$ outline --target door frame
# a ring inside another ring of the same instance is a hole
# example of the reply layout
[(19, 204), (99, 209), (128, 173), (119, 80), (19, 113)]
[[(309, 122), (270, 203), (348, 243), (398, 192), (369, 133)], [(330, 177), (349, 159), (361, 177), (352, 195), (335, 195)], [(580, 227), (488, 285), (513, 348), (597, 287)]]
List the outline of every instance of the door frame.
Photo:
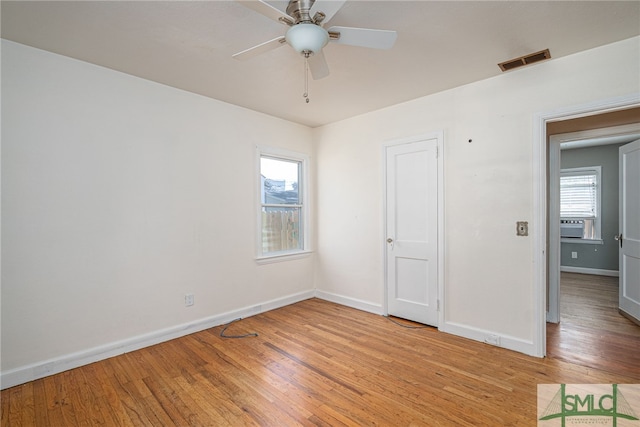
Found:
[(636, 107), (640, 106), (640, 94), (636, 93), (630, 95), (597, 101), (587, 104), (572, 106), (535, 114), (533, 121), (533, 210), (533, 278), (534, 324), (533, 356), (546, 357), (547, 279), (549, 258), (548, 207), (548, 165), (547, 123), (589, 116)]
[(554, 135), (549, 136), (549, 187), (549, 231), (548, 300), (547, 322), (560, 323), (560, 271), (561, 265), (560, 254), (561, 240), (558, 229), (550, 226), (554, 224), (559, 224), (560, 219), (559, 192), (559, 184), (561, 165), (561, 144), (569, 142), (580, 142), (590, 140), (594, 141), (587, 146), (599, 146), (607, 144), (625, 142), (621, 139), (640, 138), (640, 122), (631, 124), (614, 126)]
[(406, 137), (387, 140), (382, 144), (381, 151), (381, 159), (383, 172), (381, 185), (382, 187), (382, 234), (381, 244), (383, 247), (382, 255), (383, 265), (383, 315), (388, 316), (388, 310), (387, 256), (388, 246), (386, 239), (387, 215), (386, 211), (387, 203), (387, 192), (386, 185), (388, 173), (386, 163), (386, 151), (388, 147), (428, 140), (436, 139), (437, 143), (437, 256), (437, 282), (438, 314), (438, 329), (441, 329), (445, 319), (444, 286), (445, 282), (444, 265), (445, 243), (444, 234), (444, 132), (443, 130)]

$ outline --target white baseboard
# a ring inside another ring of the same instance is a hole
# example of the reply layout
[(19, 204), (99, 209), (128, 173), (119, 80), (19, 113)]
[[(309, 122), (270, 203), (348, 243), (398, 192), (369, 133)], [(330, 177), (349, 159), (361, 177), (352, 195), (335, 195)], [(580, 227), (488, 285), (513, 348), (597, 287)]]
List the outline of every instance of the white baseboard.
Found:
[(381, 305), (375, 304), (370, 302), (328, 292), (316, 290), (315, 297), (349, 307), (379, 315), (383, 315), (383, 309)]
[[(539, 357), (544, 357), (537, 353), (533, 342), (514, 337), (453, 322), (444, 322), (446, 323), (437, 329), (443, 332), (482, 342), (487, 342), (487, 337), (498, 337), (498, 342), (497, 346), (532, 356)], [(317, 290), (315, 296), (320, 299), (379, 315), (384, 315), (382, 306), (365, 301), (323, 291)]]
[(487, 330), (485, 330), (454, 322), (447, 322), (438, 329), (443, 332), (482, 342), (515, 351), (536, 357), (544, 357), (536, 353), (535, 346), (533, 342)]
[(560, 266), (560, 272), (567, 272), (585, 274), (606, 276), (619, 277), (619, 270), (611, 270), (588, 268), (582, 267), (564, 266)]
[(244, 318), (282, 307), (314, 297), (316, 291), (310, 290), (269, 301), (201, 319), (191, 322), (137, 336), (70, 354), (5, 371), (0, 374), (0, 389), (8, 388), (34, 380), (126, 353), (224, 324), (238, 318)]

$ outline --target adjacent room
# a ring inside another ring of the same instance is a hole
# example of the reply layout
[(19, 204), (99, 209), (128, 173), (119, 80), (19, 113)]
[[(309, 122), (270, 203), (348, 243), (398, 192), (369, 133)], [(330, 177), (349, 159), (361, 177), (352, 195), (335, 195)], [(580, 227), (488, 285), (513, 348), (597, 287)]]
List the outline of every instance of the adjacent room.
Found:
[[(385, 425), (466, 426), (551, 425), (572, 414), (554, 412), (540, 385), (570, 391), (579, 384), (602, 384), (627, 404), (612, 409), (630, 421), (640, 416), (640, 353), (640, 17), (640, 1), (366, 1), (355, 0), (243, 1), (1, 1), (1, 278), (0, 417), (2, 426), (156, 425)], [(563, 204), (560, 192), (576, 199)]]

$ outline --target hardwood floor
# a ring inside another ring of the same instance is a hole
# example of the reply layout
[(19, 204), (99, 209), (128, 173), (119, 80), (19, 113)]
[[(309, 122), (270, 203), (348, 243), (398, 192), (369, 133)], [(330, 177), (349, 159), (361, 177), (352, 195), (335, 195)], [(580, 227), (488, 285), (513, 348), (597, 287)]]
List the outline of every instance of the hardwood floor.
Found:
[(547, 356), (554, 358), (605, 371), (615, 372), (627, 375), (638, 375), (640, 371), (640, 327), (618, 313), (618, 277), (588, 275), (562, 272), (560, 290), (560, 305), (561, 322), (555, 325), (547, 324)]
[[(1, 426), (143, 425), (148, 426), (222, 426), (226, 425), (303, 426), (536, 426), (537, 383), (640, 383), (640, 371), (618, 370), (615, 365), (592, 367), (557, 357), (541, 359), (439, 332), (432, 328), (410, 329), (401, 327), (385, 318), (317, 299), (312, 299), (233, 323), (225, 333), (230, 335), (257, 332), (259, 336), (240, 339), (221, 338), (221, 326), (5, 390), (1, 394)], [(637, 342), (628, 348), (638, 348)]]

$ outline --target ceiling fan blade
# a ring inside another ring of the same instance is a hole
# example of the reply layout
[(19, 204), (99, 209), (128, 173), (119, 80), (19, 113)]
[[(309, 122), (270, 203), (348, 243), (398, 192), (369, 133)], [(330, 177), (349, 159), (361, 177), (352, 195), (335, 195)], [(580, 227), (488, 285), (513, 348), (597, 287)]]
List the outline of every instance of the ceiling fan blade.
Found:
[(277, 22), (283, 23), (287, 25), (292, 25), (294, 22), (292, 18), (283, 12), (262, 0), (236, 0), (236, 2)]
[(311, 18), (318, 12), (322, 12), (325, 16), (322, 22), (325, 23), (329, 21), (339, 10), (344, 4), (347, 0), (316, 0), (312, 6), (309, 14)]
[(263, 53), (277, 48), (281, 46), (286, 44), (285, 37), (281, 36), (245, 50), (232, 55), (232, 57), (239, 60), (243, 60), (248, 59)]
[(308, 58), (308, 63), (311, 74), (314, 80), (318, 80), (327, 77), (329, 74), (329, 69), (326, 60), (322, 51), (319, 51), (313, 55)]
[(397, 32), (395, 31), (371, 29), (335, 26), (328, 29), (331, 37), (333, 32), (341, 34), (338, 39), (331, 38), (331, 41), (335, 43), (369, 48), (382, 49), (390, 49), (394, 44), (397, 38)]

